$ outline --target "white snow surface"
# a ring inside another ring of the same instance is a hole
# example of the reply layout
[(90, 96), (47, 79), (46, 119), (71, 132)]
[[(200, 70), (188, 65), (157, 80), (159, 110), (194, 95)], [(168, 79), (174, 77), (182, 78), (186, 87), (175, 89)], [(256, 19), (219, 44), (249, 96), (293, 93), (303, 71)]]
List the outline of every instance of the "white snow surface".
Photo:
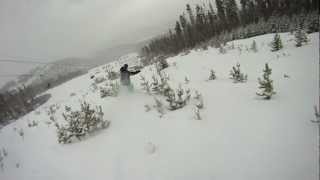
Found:
[[(168, 59), (170, 67), (164, 70), (170, 77), (170, 83), (176, 87), (180, 84), (191, 89), (193, 95), (196, 89), (203, 94), (204, 108), (199, 111), (203, 120), (194, 120), (193, 101), (182, 109), (171, 111), (166, 110), (164, 116), (160, 118), (155, 108), (146, 113), (144, 105), (154, 106), (154, 98), (141, 90), (139, 74), (131, 78), (136, 90), (131, 93), (123, 91), (116, 97), (100, 98), (99, 90), (92, 93), (90, 73), (103, 74), (102, 67), (97, 68), (85, 75), (81, 76), (48, 91), (52, 96), (44, 105), (0, 130), (0, 149), (4, 148), (9, 153), (2, 160), (4, 166), (0, 173), (1, 180), (141, 180), (272, 180), (317, 180), (317, 126), (309, 121), (314, 119), (313, 106), (318, 103), (319, 53), (319, 32), (309, 35), (310, 43), (299, 48), (295, 47), (294, 36), (283, 32), (281, 36), (285, 49), (272, 53), (268, 44), (272, 41), (274, 35), (270, 34), (242, 40), (233, 41), (235, 49), (228, 49), (226, 54), (220, 54), (218, 49), (195, 50), (186, 55), (179, 55)], [(104, 113), (104, 118), (111, 121), (110, 127), (80, 141), (69, 144), (58, 144), (55, 126), (46, 124), (49, 120), (47, 113), (48, 107), (54, 104), (59, 106), (55, 116), (63, 123), (62, 113), (66, 104), (75, 110), (80, 108), (78, 103), (85, 100), (95, 105), (101, 105)], [(276, 95), (270, 100), (264, 100), (256, 94), (258, 87), (257, 77), (262, 77), (265, 62), (270, 64)], [(248, 75), (248, 81), (244, 83), (233, 83), (229, 76), (229, 71), (238, 61), (241, 65), (241, 70)], [(144, 68), (140, 74), (150, 80), (154, 70), (152, 66)], [(257, 42), (258, 52), (245, 51), (247, 45), (249, 49), (253, 40)], [(211, 68), (216, 72), (217, 80), (207, 81)], [(38, 126), (29, 128), (27, 124), (33, 120), (39, 122)], [(19, 129), (23, 129), (24, 137), (19, 136)], [(185, 76), (191, 81), (184, 85)], [(238, 51), (238, 46), (242, 46), (242, 52)], [(288, 74), (291, 78), (284, 78), (284, 74)], [(74, 97), (69, 95), (75, 93)]]

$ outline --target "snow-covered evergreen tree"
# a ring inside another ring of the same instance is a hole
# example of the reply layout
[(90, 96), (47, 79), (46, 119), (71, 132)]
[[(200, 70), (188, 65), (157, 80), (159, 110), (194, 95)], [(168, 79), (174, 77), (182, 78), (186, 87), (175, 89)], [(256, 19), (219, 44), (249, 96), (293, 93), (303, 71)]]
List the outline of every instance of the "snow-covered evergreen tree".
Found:
[(270, 79), (270, 76), (272, 72), (272, 71), (271, 67), (270, 69), (267, 63), (265, 65), (265, 69), (263, 71), (263, 79), (259, 78), (258, 77), (259, 85), (259, 89), (261, 89), (261, 92), (257, 93), (257, 95), (265, 97), (263, 98), (265, 99), (270, 99), (275, 93), (273, 85), (273, 80)]
[(157, 94), (166, 95), (170, 89), (170, 87), (168, 83), (169, 79), (170, 79), (168, 75), (162, 72), (158, 72), (156, 77), (156, 75), (153, 75), (152, 78), (152, 84), (151, 82), (152, 91)]
[(246, 82), (247, 80), (247, 75), (245, 75), (241, 72), (240, 68), (240, 64), (238, 63), (237, 62), (236, 66), (237, 67), (233, 66), (231, 72), (230, 70), (230, 75), (231, 77), (229, 78), (234, 80), (234, 83), (242, 82)]
[(212, 68), (210, 71), (209, 80), (215, 80), (216, 78), (215, 72)]
[(91, 108), (89, 104), (85, 102), (81, 104), (81, 108), (80, 111), (72, 111), (71, 108), (65, 108), (66, 112), (62, 114), (67, 123), (66, 125), (61, 125), (57, 126), (57, 130), (58, 140), (59, 143), (71, 143), (73, 140), (73, 138), (81, 139), (81, 137), (85, 136), (90, 133), (99, 130), (97, 129), (102, 129), (107, 128), (110, 122), (106, 120), (102, 119), (104, 114), (101, 107), (102, 106), (96, 107), (96, 110)]
[(276, 33), (272, 42), (271, 43), (271, 49), (272, 47), (271, 51), (277, 51), (283, 48), (282, 42), (279, 34), (277, 33)]
[(201, 109), (205, 106), (204, 105), (202, 94), (197, 91), (195, 91), (195, 95), (194, 100), (195, 98), (196, 102), (195, 106), (200, 109)]
[(179, 109), (185, 106), (190, 99), (191, 95), (190, 96), (190, 91), (189, 89), (185, 90), (180, 87), (176, 90), (176, 92), (173, 91), (172, 88), (166, 96), (166, 101), (169, 102), (169, 106), (168, 109), (170, 110), (174, 110)]

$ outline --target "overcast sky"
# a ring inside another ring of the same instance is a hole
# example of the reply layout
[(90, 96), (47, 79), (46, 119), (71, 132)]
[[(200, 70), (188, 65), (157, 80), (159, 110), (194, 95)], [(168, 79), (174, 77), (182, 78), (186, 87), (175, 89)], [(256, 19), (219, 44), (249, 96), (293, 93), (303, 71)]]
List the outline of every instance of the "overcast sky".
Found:
[(175, 21), (177, 17), (184, 9), (184, 5), (188, 2), (192, 4), (197, 0), (0, 0), (0, 58), (15, 57), (19, 58), (24, 57), (29, 57), (52, 60), (72, 56), (87, 56), (99, 49), (140, 40), (161, 32), (168, 29), (169, 24)]
[[(0, 0), (0, 59), (11, 58), (21, 60), (51, 61), (67, 57), (89, 57), (99, 50), (118, 45), (130, 43), (143, 40), (168, 30), (169, 26), (171, 28), (178, 16), (184, 11), (186, 3), (194, 4), (204, 1), (196, 0)], [(4, 74), (18, 74), (25, 73), (32, 66), (10, 63), (6, 63), (0, 62), (0, 76)], [(0, 87), (7, 78), (0, 77)]]

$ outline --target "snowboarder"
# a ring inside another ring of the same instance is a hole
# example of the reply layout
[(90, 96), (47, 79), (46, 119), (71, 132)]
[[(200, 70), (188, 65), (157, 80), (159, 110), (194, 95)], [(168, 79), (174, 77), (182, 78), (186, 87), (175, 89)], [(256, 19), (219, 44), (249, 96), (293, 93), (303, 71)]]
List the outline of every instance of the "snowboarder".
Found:
[(133, 87), (130, 80), (130, 76), (133, 75), (140, 73), (140, 70), (132, 72), (128, 70), (128, 64), (124, 64), (120, 69), (120, 79), (121, 83), (123, 86), (127, 86), (130, 90), (133, 90)]

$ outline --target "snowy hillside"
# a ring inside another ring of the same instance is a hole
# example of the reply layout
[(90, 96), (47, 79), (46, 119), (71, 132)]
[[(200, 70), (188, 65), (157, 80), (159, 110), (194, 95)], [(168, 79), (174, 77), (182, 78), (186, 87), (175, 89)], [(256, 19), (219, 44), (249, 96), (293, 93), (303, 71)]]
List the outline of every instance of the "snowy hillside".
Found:
[[(103, 179), (112, 180), (234, 180), (317, 180), (317, 127), (309, 121), (314, 119), (313, 107), (318, 101), (318, 89), (319, 32), (309, 35), (310, 43), (299, 48), (295, 47), (294, 36), (284, 32), (281, 37), (285, 49), (271, 53), (269, 45), (275, 35), (271, 34), (227, 43), (225, 54), (220, 54), (219, 49), (211, 48), (207, 50), (192, 51), (186, 55), (179, 55), (168, 59), (169, 68), (162, 70), (170, 76), (169, 84), (174, 87), (190, 88), (192, 99), (184, 108), (173, 111), (165, 109), (162, 117), (154, 107), (154, 97), (142, 90), (140, 75), (151, 81), (155, 70), (153, 66), (145, 67), (140, 74), (132, 77), (135, 90), (131, 94), (123, 88), (117, 97), (100, 97), (100, 93), (92, 85), (94, 81), (89, 76), (105, 76), (104, 66), (93, 69), (87, 74), (81, 76), (48, 91), (52, 96), (47, 103), (13, 123), (0, 130), (0, 166), (0, 180), (86, 180), (90, 179), (97, 180)], [(109, 127), (83, 140), (68, 144), (58, 144), (56, 129), (50, 122), (48, 112), (50, 107), (56, 110), (55, 116), (60, 123), (64, 122), (62, 115), (66, 106), (70, 106), (74, 109), (79, 109), (80, 102), (85, 100), (94, 105), (101, 105), (105, 118), (111, 122)], [(265, 62), (272, 68), (271, 77), (274, 81), (275, 95), (269, 100), (265, 100), (255, 94), (259, 91), (257, 78), (262, 76)], [(239, 62), (241, 66), (241, 71), (249, 76), (246, 83), (234, 83), (229, 77), (229, 72)], [(204, 108), (200, 110), (201, 120), (194, 120), (194, 98), (195, 91), (200, 91), (204, 100)], [(208, 81), (211, 68), (216, 72), (217, 79)], [(258, 53), (249, 49), (254, 39), (257, 44)], [(122, 63), (111, 63), (116, 71)], [(28, 127), (28, 124), (34, 121), (39, 125)], [(146, 113), (145, 104), (152, 108)], [(168, 103), (161, 99), (165, 107)], [(186, 76), (189, 82), (185, 82)]]

